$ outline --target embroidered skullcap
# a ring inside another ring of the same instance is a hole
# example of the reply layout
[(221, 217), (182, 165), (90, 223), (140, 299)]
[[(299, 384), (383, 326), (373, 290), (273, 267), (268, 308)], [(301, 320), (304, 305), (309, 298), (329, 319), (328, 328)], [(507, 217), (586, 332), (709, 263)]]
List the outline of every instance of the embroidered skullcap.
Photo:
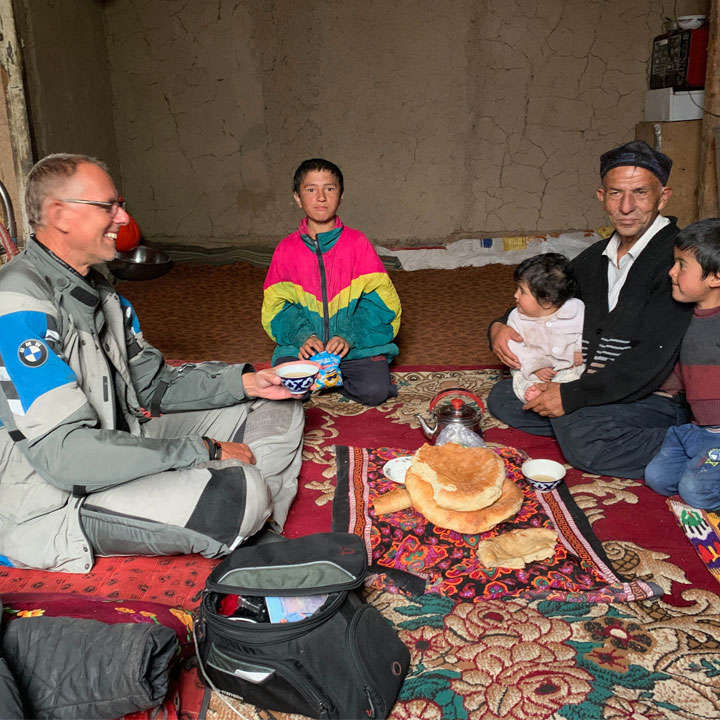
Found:
[(621, 166), (636, 166), (644, 168), (656, 175), (663, 186), (667, 183), (673, 161), (666, 155), (651, 148), (646, 142), (636, 140), (613, 149), (603, 154), (600, 160), (600, 174), (602, 179), (610, 169)]

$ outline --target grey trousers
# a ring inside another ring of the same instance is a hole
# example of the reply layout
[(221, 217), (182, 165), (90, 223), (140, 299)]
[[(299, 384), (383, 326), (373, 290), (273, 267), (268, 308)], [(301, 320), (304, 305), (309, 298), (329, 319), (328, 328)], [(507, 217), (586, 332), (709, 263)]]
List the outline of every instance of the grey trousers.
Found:
[(302, 460), (303, 409), (300, 403), (294, 400), (280, 401), (256, 400), (221, 409), (170, 414), (151, 420), (146, 427), (146, 435), (155, 438), (181, 437), (190, 434), (206, 435), (219, 440), (231, 440), (247, 443), (256, 458), (256, 466), (234, 460), (207, 462), (190, 468), (154, 474), (87, 496), (80, 510), (81, 525), (96, 555), (161, 555), (199, 553), (207, 557), (225, 555), (255, 533), (269, 520), (276, 529), (282, 530), (297, 489), (297, 480)]
[(513, 391), (512, 380), (502, 380), (493, 387), (487, 399), (487, 407), (491, 414), (506, 424), (534, 435), (555, 437), (567, 462), (577, 468), (595, 474), (642, 479), (645, 467), (660, 449), (668, 427), (689, 422), (690, 414), (687, 405), (667, 397), (653, 394), (633, 402), (584, 407), (557, 418), (547, 418), (522, 409), (523, 402), (518, 399)]

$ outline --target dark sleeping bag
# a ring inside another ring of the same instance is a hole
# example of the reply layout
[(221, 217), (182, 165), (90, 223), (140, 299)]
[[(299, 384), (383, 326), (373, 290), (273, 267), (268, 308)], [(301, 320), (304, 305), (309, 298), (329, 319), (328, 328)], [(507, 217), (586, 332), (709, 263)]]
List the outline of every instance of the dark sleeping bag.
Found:
[[(172, 629), (153, 623), (127, 623), (111, 625), (94, 620), (59, 617), (33, 617), (14, 620), (3, 627), (0, 651), (14, 680), (22, 702), (19, 717), (98, 720), (117, 718), (128, 713), (147, 710), (162, 703), (169, 686), (169, 670), (178, 650), (178, 639)], [(0, 671), (0, 717), (5, 718), (2, 712), (8, 707), (8, 718), (14, 718), (12, 705), (2, 704), (13, 697), (2, 686), (3, 675)]]
[[(22, 720), (25, 716), (17, 686), (4, 657), (0, 656), (0, 717), (4, 720)], [(2, 622), (3, 618), (2, 605), (0, 601), (0, 633), (2, 633)]]

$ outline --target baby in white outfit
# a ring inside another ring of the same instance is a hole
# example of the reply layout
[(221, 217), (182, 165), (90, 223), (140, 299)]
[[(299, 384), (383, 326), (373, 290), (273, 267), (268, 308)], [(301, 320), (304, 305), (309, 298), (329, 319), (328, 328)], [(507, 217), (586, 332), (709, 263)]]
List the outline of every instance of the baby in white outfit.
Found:
[(509, 341), (509, 348), (517, 355), (521, 366), (519, 370), (511, 370), (514, 391), (517, 397), (525, 402), (532, 400), (541, 392), (539, 384), (547, 382), (568, 382), (579, 378), (585, 369), (582, 356), (582, 335), (584, 315), (584, 303), (573, 296), (576, 291), (576, 282), (566, 257), (557, 253), (546, 253), (529, 258), (518, 265), (514, 272), (517, 288), (514, 296), (517, 306), (510, 314), (506, 323), (522, 336), (523, 342)]

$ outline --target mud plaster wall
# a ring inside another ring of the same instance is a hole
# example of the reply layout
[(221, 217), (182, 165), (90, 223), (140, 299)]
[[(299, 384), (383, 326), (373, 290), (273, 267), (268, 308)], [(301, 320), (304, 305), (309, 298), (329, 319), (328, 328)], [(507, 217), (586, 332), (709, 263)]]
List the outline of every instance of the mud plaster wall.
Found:
[[(35, 91), (38, 150), (82, 149), (104, 155), (119, 171), (119, 182), (147, 238), (197, 245), (272, 244), (296, 225), (298, 215), (290, 197), (291, 172), (303, 158), (320, 155), (338, 162), (347, 177), (342, 219), (383, 244), (442, 242), (453, 238), (594, 227), (606, 221), (594, 197), (599, 153), (631, 138), (643, 114), (651, 39), (661, 32), (664, 16), (705, 10), (708, 3), (670, 0), (523, 0), (451, 0), (440, 4), (424, 0), (390, 3), (374, 0), (316, 3), (281, 0), (211, 1), (137, 0), (68, 3), (32, 0), (37, 27), (53, 15), (53, 33), (43, 34), (45, 68), (36, 60), (38, 80), (53, 76), (53, 87)], [(92, 5), (91, 19), (78, 23), (66, 7)], [(53, 112), (67, 102), (87, 104), (88, 115), (66, 112)], [(77, 47), (58, 31), (58, 19), (79, 43)], [(99, 40), (98, 12), (102, 17), (105, 46)]]
[(104, 31), (104, 3), (93, 0), (13, 0), (16, 26), (24, 61), (26, 95), (35, 160), (51, 152), (75, 152), (102, 158), (115, 174), (120, 174), (113, 117), (111, 84)]

